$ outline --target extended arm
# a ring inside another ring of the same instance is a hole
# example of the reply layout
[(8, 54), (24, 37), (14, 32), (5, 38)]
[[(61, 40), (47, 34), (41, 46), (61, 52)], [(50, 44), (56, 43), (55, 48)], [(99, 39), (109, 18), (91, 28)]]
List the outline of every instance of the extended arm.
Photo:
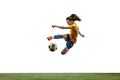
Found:
[[(70, 29), (74, 30), (74, 28), (61, 26), (52, 25), (53, 28), (58, 27), (56, 28), (65, 29)], [(80, 36), (84, 37), (83, 33), (82, 35), (81, 33), (79, 29), (78, 28), (79, 34)]]
[(56, 28), (65, 29), (70, 29), (70, 27), (59, 26), (53, 25), (52, 26), (53, 28), (58, 27)]
[(79, 34), (80, 36), (85, 37), (85, 35), (81, 34), (80, 30), (78, 28)]

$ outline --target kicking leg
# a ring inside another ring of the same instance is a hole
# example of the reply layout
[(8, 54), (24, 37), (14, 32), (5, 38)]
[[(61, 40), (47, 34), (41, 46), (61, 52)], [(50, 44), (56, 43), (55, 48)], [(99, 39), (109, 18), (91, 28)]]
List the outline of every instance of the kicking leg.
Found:
[(65, 40), (66, 36), (67, 35), (63, 35), (57, 34), (59, 35), (51, 36), (47, 37), (47, 38), (49, 41), (53, 39), (57, 39), (64, 38)]
[(56, 35), (52, 38), (57, 39), (63, 38), (63, 35), (57, 34), (59, 35)]

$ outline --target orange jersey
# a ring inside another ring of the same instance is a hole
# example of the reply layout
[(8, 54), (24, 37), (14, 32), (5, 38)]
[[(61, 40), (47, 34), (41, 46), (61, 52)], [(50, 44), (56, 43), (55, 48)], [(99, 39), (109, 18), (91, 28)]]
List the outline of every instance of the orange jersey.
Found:
[(71, 29), (70, 30), (70, 38), (73, 43), (76, 43), (79, 32), (78, 27), (76, 23), (72, 23), (74, 24), (70, 25), (70, 28), (73, 28)]

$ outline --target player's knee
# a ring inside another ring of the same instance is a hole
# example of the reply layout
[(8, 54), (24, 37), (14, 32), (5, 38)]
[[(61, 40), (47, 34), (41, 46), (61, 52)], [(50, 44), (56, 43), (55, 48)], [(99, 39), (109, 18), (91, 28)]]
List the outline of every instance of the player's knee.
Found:
[(64, 36), (63, 34), (63, 38), (66, 39), (67, 37), (66, 33)]

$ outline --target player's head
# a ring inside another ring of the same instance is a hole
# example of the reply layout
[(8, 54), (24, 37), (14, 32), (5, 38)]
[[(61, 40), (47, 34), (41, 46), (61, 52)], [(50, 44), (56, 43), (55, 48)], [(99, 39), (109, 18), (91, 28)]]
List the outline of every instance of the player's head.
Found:
[(71, 16), (67, 17), (66, 20), (68, 25), (72, 25), (74, 22), (75, 21), (81, 21), (81, 19), (75, 14), (71, 14)]

